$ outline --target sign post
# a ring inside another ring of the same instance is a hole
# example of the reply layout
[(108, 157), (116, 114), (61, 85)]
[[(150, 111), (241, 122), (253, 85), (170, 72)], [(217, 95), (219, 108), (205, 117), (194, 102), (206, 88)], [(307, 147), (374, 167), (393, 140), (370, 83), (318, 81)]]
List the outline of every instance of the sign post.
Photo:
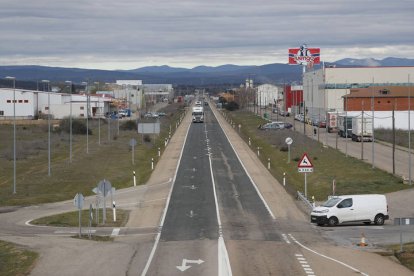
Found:
[(132, 162), (133, 166), (135, 164), (134, 159), (134, 151), (135, 147), (137, 144), (137, 143), (136, 139), (132, 138), (129, 142), (129, 144), (132, 148)]
[(291, 156), (290, 153), (290, 146), (293, 142), (293, 139), (291, 137), (287, 137), (285, 141), (285, 142), (288, 146), (288, 162), (286, 163), (290, 163)]
[(105, 180), (101, 180), (98, 184), (98, 189), (102, 195), (103, 197), (103, 224), (105, 224), (106, 220), (106, 196), (112, 191), (112, 187), (110, 182), (108, 180), (104, 179)]
[(313, 171), (313, 165), (310, 160), (306, 153), (304, 153), (301, 159), (298, 163), (298, 172), (306, 174), (303, 176), (305, 177), (304, 190), (304, 195), (306, 199), (307, 197), (307, 173), (312, 173)]
[(81, 211), (83, 207), (84, 200), (84, 196), (80, 193), (77, 193), (74, 198), (74, 206), (78, 209), (79, 213), (78, 217), (79, 221), (79, 238), (80, 238), (82, 234), (81, 229)]

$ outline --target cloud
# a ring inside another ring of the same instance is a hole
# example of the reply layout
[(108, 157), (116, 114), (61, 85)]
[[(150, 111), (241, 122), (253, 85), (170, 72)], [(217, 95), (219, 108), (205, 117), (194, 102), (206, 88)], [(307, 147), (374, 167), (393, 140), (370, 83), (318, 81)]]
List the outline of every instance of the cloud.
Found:
[(129, 0), (75, 0), (66, 2), (46, 0), (27, 1), (23, 0), (3, 0), (0, 4), (0, 35), (2, 39), (0, 46), (0, 64), (34, 64), (73, 67), (116, 69), (166, 64), (189, 67), (200, 65), (241, 64), (261, 64), (287, 61), (287, 49), (306, 42), (310, 47), (320, 47), (323, 60), (332, 61), (346, 57), (362, 58), (366, 57), (381, 58), (389, 56), (400, 57), (414, 57), (413, 16), (414, 2), (406, 0), (387, 1), (359, 0), (340, 1), (320, 0), (310, 1), (300, 0), (261, 0), (257, 1), (233, 0), (212, 1), (190, 0), (169, 1)]

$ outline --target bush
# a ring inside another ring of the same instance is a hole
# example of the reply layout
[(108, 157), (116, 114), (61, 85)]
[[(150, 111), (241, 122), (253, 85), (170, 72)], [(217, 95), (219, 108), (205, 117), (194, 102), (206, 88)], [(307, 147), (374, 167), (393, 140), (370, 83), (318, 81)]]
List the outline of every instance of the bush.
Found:
[(119, 127), (123, 130), (137, 130), (137, 125), (136, 121), (132, 120), (129, 120), (125, 122)]
[[(84, 120), (76, 119), (72, 119), (72, 134), (77, 135), (75, 134), (80, 134), (85, 135), (87, 132), (86, 121)], [(68, 133), (70, 133), (70, 119), (68, 118), (66, 118), (60, 121), (59, 130)], [(88, 132), (88, 134), (92, 135), (92, 131), (89, 127)]]
[(237, 103), (233, 101), (232, 102), (228, 102), (225, 106), (226, 109), (230, 111), (238, 110), (239, 108), (239, 107), (238, 103)]
[(144, 141), (148, 143), (151, 142), (151, 138), (150, 135), (146, 134), (146, 136), (145, 134), (143, 138), (144, 140)]

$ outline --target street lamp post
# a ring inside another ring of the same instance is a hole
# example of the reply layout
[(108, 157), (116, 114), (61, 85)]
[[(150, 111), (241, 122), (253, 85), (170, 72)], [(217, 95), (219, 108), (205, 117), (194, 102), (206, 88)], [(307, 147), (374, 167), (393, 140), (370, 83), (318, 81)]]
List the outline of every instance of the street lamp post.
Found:
[(51, 137), (51, 131), (50, 112), (50, 96), (49, 85), (50, 81), (48, 80), (42, 80), (42, 83), (47, 83), (48, 107), (48, 176), (51, 176)]
[(16, 113), (15, 106), (16, 102), (15, 93), (15, 77), (8, 76), (5, 78), (13, 81), (13, 194), (16, 194)]
[(64, 82), (70, 85), (70, 119), (69, 117), (70, 125), (70, 149), (69, 162), (72, 163), (72, 133), (73, 135), (72, 130), (72, 81), (66, 81)]
[(89, 99), (88, 86), (88, 82), (82, 82), (83, 85), (85, 85), (86, 101), (86, 128), (87, 126), (86, 135), (86, 152), (88, 155), (89, 151), (89, 116)]

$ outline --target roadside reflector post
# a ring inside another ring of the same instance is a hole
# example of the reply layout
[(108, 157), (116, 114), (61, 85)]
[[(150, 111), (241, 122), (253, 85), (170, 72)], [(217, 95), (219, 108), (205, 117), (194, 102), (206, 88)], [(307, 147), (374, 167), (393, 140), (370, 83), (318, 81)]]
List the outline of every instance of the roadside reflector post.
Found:
[(154, 168), (154, 158), (151, 158), (151, 170), (155, 169)]
[(116, 206), (115, 201), (112, 202), (113, 212), (113, 221), (116, 222)]
[(251, 146), (251, 138), (249, 136), (248, 141), (249, 146)]
[(257, 155), (260, 156), (260, 152), (259, 149), (261, 148), (257, 147)]
[(286, 172), (284, 172), (283, 175), (283, 186), (286, 186)]
[(270, 170), (270, 158), (268, 158), (268, 170)]
[(133, 172), (133, 179), (134, 187), (136, 187), (136, 174), (134, 170)]
[(239, 134), (241, 130), (241, 123), (240, 125), (239, 123), (238, 128)]
[(160, 157), (161, 151), (160, 153), (160, 148), (158, 146), (158, 157)]

